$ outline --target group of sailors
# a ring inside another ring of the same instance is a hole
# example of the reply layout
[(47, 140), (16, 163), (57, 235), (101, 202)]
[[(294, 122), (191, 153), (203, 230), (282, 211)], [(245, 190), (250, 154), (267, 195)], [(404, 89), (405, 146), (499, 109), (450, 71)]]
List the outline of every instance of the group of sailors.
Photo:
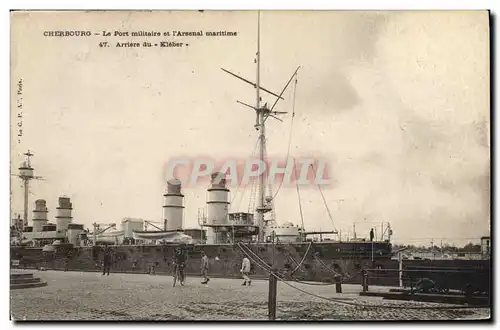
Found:
[[(184, 272), (187, 262), (187, 252), (181, 248), (176, 248), (174, 258), (174, 277), (178, 277), (179, 282), (183, 287), (185, 277)], [(200, 268), (201, 278), (201, 284), (206, 284), (210, 281), (209, 274), (209, 258), (203, 250), (201, 253), (201, 264)], [(251, 266), (250, 260), (245, 256), (243, 256), (240, 272), (244, 281), (241, 285), (246, 286), (250, 286), (252, 282), (250, 278)], [(112, 263), (112, 258), (113, 252), (108, 246), (104, 251), (102, 267), (103, 271), (102, 275), (106, 275), (109, 276)], [(154, 270), (150, 270), (149, 274), (154, 274)], [(134, 270), (136, 265), (134, 261)], [(175, 280), (174, 285), (175, 287)]]
[[(179, 269), (180, 276), (179, 280), (181, 285), (184, 285), (184, 271), (187, 261), (186, 254), (179, 248), (176, 249), (174, 268), (174, 276), (177, 276), (177, 269)], [(201, 261), (200, 271), (202, 280), (201, 279), (201, 284), (207, 284), (210, 280), (209, 275), (209, 262), (208, 257), (203, 250), (200, 255), (202, 256)], [(242, 260), (242, 265), (240, 271), (244, 280), (242, 284), (244, 286), (249, 285), (250, 287), (251, 283), (250, 275), (251, 267), (250, 261), (245, 255)]]

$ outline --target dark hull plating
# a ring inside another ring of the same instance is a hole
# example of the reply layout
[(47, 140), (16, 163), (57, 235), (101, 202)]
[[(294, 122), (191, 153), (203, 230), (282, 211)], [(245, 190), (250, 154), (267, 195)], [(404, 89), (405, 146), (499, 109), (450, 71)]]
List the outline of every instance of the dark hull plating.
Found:
[[(346, 277), (350, 277), (363, 268), (370, 268), (373, 264), (389, 262), (391, 256), (390, 245), (386, 243), (373, 243), (373, 257), (371, 251), (372, 243), (338, 243), (332, 242), (310, 243), (305, 242), (290, 244), (245, 244), (264, 261), (284, 273), (290, 272), (296, 268), (293, 276), (301, 280), (318, 281), (331, 281), (333, 272), (340, 273)], [(55, 252), (43, 252), (42, 249), (11, 247), (11, 258), (20, 261), (20, 266), (31, 268), (43, 266), (47, 269), (57, 269), (64, 268), (66, 263), (68, 268), (73, 270), (92, 271), (100, 267), (103, 257), (103, 247), (58, 248)], [(114, 255), (112, 268), (116, 272), (131, 272), (144, 273), (150, 271), (152, 265), (156, 274), (172, 274), (175, 245), (123, 246), (112, 246)], [(209, 258), (209, 272), (212, 276), (229, 277), (239, 277), (242, 259), (244, 254), (237, 245), (193, 245), (185, 247), (188, 252), (188, 261), (186, 270), (188, 274), (195, 275), (200, 273), (201, 250), (205, 252)], [(252, 262), (252, 276), (266, 278), (269, 274), (256, 263)]]
[[(399, 286), (398, 270), (399, 264), (397, 260), (391, 260), (392, 256), (389, 243), (374, 243), (372, 252), (370, 243), (346, 243), (322, 242), (318, 243), (268, 244), (246, 244), (259, 258), (276, 269), (288, 279), (292, 278), (297, 280), (333, 283), (335, 274), (341, 274), (345, 283), (361, 283), (361, 269), (376, 269), (371, 272), (370, 285)], [(29, 268), (64, 269), (82, 271), (99, 271), (102, 266), (104, 247), (59, 248), (54, 252), (43, 252), (42, 249), (31, 248), (11, 247), (11, 259), (19, 260), (21, 268)], [(175, 245), (137, 246), (112, 246), (114, 256), (111, 272), (136, 273), (147, 273), (154, 269), (155, 274), (172, 275)], [(194, 245), (185, 247), (188, 252), (188, 261), (186, 267), (187, 275), (200, 276), (201, 251), (205, 252), (209, 258), (209, 276), (214, 277), (224, 277), (231, 278), (240, 277), (241, 262), (244, 254), (239, 246), (229, 245)], [(488, 274), (490, 269), (490, 260), (404, 260), (403, 267), (423, 266), (428, 267), (460, 267), (480, 269)], [(265, 279), (270, 275), (252, 259), (252, 268), (251, 277)]]

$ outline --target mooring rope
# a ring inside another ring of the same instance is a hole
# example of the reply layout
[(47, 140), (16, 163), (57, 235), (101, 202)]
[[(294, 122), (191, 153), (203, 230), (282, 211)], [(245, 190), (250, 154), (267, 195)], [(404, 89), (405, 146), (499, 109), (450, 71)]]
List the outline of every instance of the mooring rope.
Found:
[[(291, 280), (300, 283), (308, 285), (319, 286), (327, 286), (337, 284), (335, 283), (311, 283), (302, 281), (292, 276), (293, 272), (289, 273), (291, 274), (285, 273), (287, 274), (281, 274), (282, 276), (291, 278), (289, 279)], [(355, 274), (347, 277), (343, 277), (340, 282), (340, 283), (344, 283), (345, 281), (355, 277), (359, 275), (363, 270), (361, 270)], [(329, 272), (334, 272), (332, 273), (336, 276), (340, 275), (329, 268), (318, 258), (313, 255), (314, 258), (322, 263), (322, 266), (326, 268)], [(267, 265), (267, 262), (266, 262), (257, 255), (250, 249), (251, 253), (263, 263)], [(303, 258), (299, 266), (305, 261), (305, 256), (307, 256), (307, 251), (306, 254)], [(296, 263), (297, 263), (293, 257), (289, 255), (289, 257)], [(312, 246), (312, 242), (311, 241), (308, 250)], [(288, 255), (288, 254), (286, 250), (283, 251)], [(297, 266), (296, 269), (298, 268)]]
[(300, 268), (300, 267), (305, 260), (312, 245), (312, 242), (310, 242), (308, 247), (302, 259), (299, 264), (295, 267), (295, 269), (290, 272), (290, 276), (291, 275)]
[(321, 299), (332, 302), (359, 307), (366, 308), (370, 308), (377, 309), (375, 308), (396, 309), (423, 310), (445, 310), (466, 309), (470, 309), (491, 308), (491, 306), (485, 306), (481, 305), (475, 306), (436, 306), (432, 307), (422, 306), (388, 306), (384, 305), (378, 306), (356, 303), (334, 298), (325, 297), (307, 291), (297, 287), (289, 283), (279, 276), (274, 272), (266, 268), (271, 267), (264, 262), (265, 267), (264, 267), (247, 253), (242, 247), (248, 248), (250, 253), (251, 253), (259, 259), (263, 260), (255, 254), (252, 250), (247, 247), (243, 245), (238, 243), (237, 245), (244, 254), (253, 262), (258, 266), (264, 269), (268, 274), (273, 276), (285, 284), (305, 294)]

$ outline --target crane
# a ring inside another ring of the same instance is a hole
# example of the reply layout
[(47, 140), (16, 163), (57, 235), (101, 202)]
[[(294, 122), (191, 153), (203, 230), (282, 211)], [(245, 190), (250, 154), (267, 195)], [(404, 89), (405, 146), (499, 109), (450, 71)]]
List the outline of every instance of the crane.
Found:
[[(101, 234), (111, 228), (116, 228), (116, 224), (112, 223), (113, 224), (102, 224), (94, 223), (92, 224), (94, 229), (93, 232), (93, 246), (96, 246), (97, 236), (99, 234)], [(107, 228), (101, 229), (100, 229), (101, 227), (102, 226)]]
[(157, 229), (161, 231), (165, 230), (161, 228), (153, 224), (155, 224), (155, 223), (159, 224), (162, 223), (158, 221), (154, 221), (144, 220), (145, 231), (147, 231), (148, 225), (150, 225)]

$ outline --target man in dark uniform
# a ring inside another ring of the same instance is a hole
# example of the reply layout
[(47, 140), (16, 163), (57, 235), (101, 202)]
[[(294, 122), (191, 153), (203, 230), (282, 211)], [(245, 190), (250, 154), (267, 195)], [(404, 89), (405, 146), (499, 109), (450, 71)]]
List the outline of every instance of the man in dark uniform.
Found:
[(183, 252), (181, 248), (177, 248), (176, 250), (175, 257), (175, 271), (174, 276), (177, 276), (177, 269), (179, 269), (180, 275), (180, 283), (183, 287), (184, 283), (184, 271), (186, 260), (186, 256), (184, 252)]
[(69, 263), (70, 258), (71, 260), (72, 254), (71, 249), (66, 255), (64, 259), (64, 270), (65, 272), (68, 271)]
[(103, 264), (103, 274), (101, 275), (105, 275), (107, 271), (107, 273), (108, 277), (109, 276), (111, 264), (112, 254), (111, 248), (107, 247), (104, 253)]
[(374, 232), (373, 228), (371, 228), (370, 233), (370, 241), (372, 242), (374, 238)]

